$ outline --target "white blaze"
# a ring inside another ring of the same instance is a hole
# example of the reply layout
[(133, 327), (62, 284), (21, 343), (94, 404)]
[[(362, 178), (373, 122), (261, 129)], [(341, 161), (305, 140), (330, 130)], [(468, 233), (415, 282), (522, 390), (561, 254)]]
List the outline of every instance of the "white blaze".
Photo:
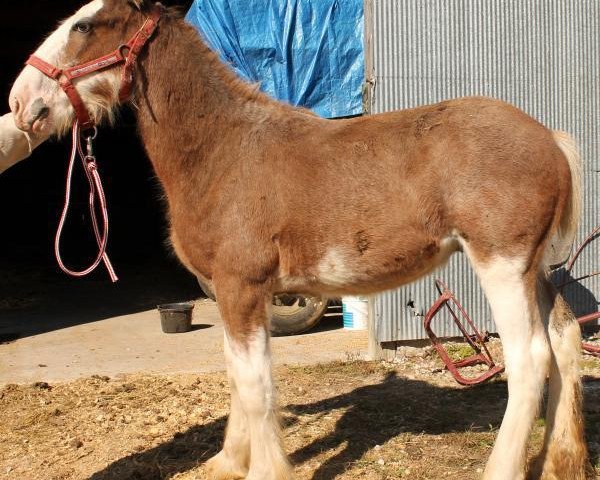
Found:
[[(74, 24), (83, 19), (87, 18), (91, 18), (99, 12), (104, 7), (104, 0), (94, 0), (81, 8), (73, 15), (64, 21), (42, 44), (34, 54), (47, 62), (55, 65), (60, 58), (68, 42), (71, 30)], [(34, 68), (29, 66), (26, 68)]]

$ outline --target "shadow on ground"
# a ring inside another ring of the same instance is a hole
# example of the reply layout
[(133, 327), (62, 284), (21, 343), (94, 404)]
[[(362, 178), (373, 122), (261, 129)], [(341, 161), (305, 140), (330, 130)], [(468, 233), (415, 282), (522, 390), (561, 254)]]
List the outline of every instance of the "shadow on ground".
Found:
[[(331, 450), (346, 445), (340, 452), (320, 465), (313, 475), (311, 480), (332, 480), (347, 469), (348, 465), (359, 459), (368, 451), (405, 432), (416, 434), (443, 434), (468, 431), (487, 431), (499, 427), (507, 400), (506, 383), (497, 381), (471, 389), (463, 389), (436, 387), (425, 382), (400, 378), (391, 372), (381, 383), (358, 388), (350, 392), (313, 403), (288, 405), (283, 410), (285, 428), (297, 423), (299, 415), (326, 413), (333, 409), (348, 408), (337, 422), (334, 431), (291, 453), (290, 458), (294, 464), (304, 463), (326, 450)], [(88, 480), (162, 480), (195, 468), (217, 453), (224, 431), (226, 419), (222, 417), (209, 423), (196, 426), (178, 434), (170, 441), (148, 450), (119, 459), (102, 470), (92, 475)], [(600, 436), (597, 423), (600, 417), (597, 405), (600, 400), (600, 390), (596, 388), (587, 394), (586, 401), (588, 433), (596, 438)]]
[(177, 264), (175, 260), (166, 259), (160, 260), (151, 259), (136, 266), (117, 265), (120, 280), (113, 284), (107, 279), (104, 271), (95, 272), (93, 276), (86, 278), (73, 278), (54, 272), (27, 270), (3, 269), (3, 277), (0, 281), (0, 343), (8, 343), (16, 339), (78, 325), (155, 308), (158, 304), (185, 301), (203, 296), (195, 278)]
[[(104, 271), (99, 271), (89, 278), (70, 278), (63, 274), (12, 270), (0, 279), (0, 345), (10, 343), (21, 338), (123, 315), (131, 314), (156, 308), (159, 304), (193, 300), (205, 296), (192, 275), (180, 266), (176, 259), (166, 259), (149, 261), (134, 267), (124, 265), (119, 271), (120, 280), (113, 285), (107, 278)], [(341, 307), (333, 305), (320, 323), (305, 334), (311, 334), (342, 328)], [(194, 330), (202, 327), (194, 326)]]

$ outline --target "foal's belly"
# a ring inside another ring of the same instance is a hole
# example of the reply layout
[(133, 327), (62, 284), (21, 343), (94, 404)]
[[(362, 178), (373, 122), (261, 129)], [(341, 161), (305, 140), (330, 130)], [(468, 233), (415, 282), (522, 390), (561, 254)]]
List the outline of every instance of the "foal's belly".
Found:
[(326, 249), (324, 254), (302, 267), (281, 263), (280, 274), (276, 286), (277, 292), (306, 293), (336, 296), (347, 294), (368, 294), (399, 287), (414, 281), (445, 263), (452, 253), (460, 249), (458, 238), (449, 237), (436, 241), (423, 242), (411, 250), (399, 249), (381, 249), (373, 248), (360, 252), (342, 245), (331, 246)]

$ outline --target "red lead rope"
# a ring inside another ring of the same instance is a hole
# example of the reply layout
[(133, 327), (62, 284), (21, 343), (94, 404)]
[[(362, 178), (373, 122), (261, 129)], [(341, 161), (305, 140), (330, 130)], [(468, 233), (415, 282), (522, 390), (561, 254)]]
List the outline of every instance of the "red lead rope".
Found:
[[(108, 240), (109, 224), (106, 201), (93, 150), (92, 144), (97, 132), (94, 128), (94, 134), (86, 137), (86, 153), (84, 153), (81, 143), (81, 133), (79, 123), (75, 121), (72, 132), (72, 150), (67, 174), (65, 200), (55, 239), (55, 255), (60, 268), (66, 273), (72, 276), (79, 277), (85, 276), (95, 270), (99, 264), (103, 262), (113, 282), (117, 282), (118, 278), (108, 257), (106, 250)], [(66, 267), (61, 257), (60, 250), (60, 244), (62, 232), (67, 217), (70, 204), (72, 175), (77, 155), (80, 158), (88, 181), (90, 190), (89, 197), (89, 209), (98, 248), (98, 253), (93, 263), (87, 268), (81, 271), (75, 271)], [(101, 233), (100, 231), (97, 218), (95, 200), (97, 196), (103, 220), (103, 228)]]

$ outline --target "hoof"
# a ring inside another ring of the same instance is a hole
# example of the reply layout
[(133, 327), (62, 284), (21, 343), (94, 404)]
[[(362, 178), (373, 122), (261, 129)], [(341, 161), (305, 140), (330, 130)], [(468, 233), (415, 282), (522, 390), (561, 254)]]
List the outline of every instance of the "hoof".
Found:
[(265, 468), (264, 465), (253, 465), (245, 479), (248, 480), (291, 480), (293, 477), (293, 470), (289, 463), (285, 460), (278, 463), (274, 462), (269, 468)]
[(206, 464), (209, 479), (214, 480), (233, 480), (246, 478), (248, 471), (247, 467), (242, 466), (229, 456), (225, 454), (226, 453), (222, 451), (210, 459)]
[(519, 473), (517, 477), (512, 476), (508, 477), (501, 472), (498, 472), (490, 473), (487, 471), (483, 474), (482, 480), (525, 480), (526, 478), (525, 474)]
[(246, 480), (292, 480), (292, 474), (291, 470), (282, 471), (276, 472), (271, 471), (267, 473), (263, 472), (252, 472), (247, 475)]

